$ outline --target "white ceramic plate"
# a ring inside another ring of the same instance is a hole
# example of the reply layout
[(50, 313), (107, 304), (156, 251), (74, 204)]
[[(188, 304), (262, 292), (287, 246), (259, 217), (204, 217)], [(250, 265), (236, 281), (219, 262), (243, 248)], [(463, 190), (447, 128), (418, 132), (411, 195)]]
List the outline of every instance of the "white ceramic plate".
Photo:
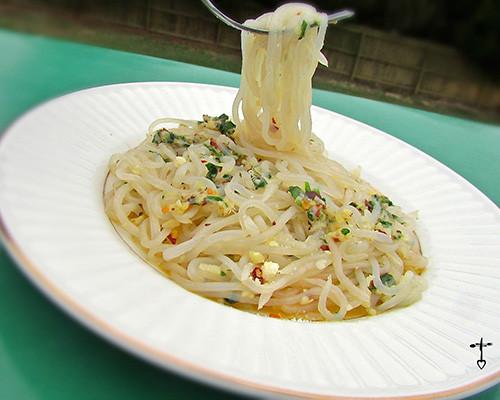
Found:
[[(324, 109), (313, 108), (314, 129), (324, 140), (333, 157), (364, 169), (363, 176), (409, 210), (419, 209), (424, 253), (429, 257), (428, 288), (420, 303), (375, 317), (338, 323), (306, 323), (265, 318), (233, 309), (194, 295), (161, 276), (129, 250), (113, 230), (102, 208), (102, 188), (110, 155), (136, 145), (142, 139), (150, 122), (163, 115), (197, 119), (203, 114), (229, 113), (236, 89), (205, 85), (169, 83), (141, 83), (107, 86), (78, 92), (44, 103), (15, 122), (2, 137), (0, 148), (0, 200), (1, 224), (5, 243), (25, 273), (55, 302), (88, 327), (123, 348), (161, 366), (210, 383), (252, 394), (318, 397), (453, 398), (473, 393), (500, 381), (500, 213), (493, 203), (466, 181), (424, 153), (376, 129)], [(484, 350), (485, 367), (481, 371), (476, 364), (480, 351), (469, 347), (482, 337), (495, 344)]]

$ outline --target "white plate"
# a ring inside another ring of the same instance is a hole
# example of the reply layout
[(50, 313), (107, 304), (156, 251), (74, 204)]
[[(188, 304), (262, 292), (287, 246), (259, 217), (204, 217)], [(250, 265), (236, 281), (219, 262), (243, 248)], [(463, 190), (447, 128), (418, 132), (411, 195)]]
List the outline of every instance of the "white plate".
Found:
[[(147, 266), (118, 238), (102, 209), (102, 187), (110, 155), (136, 145), (144, 136), (148, 124), (160, 115), (197, 119), (203, 114), (229, 113), (236, 89), (205, 85), (169, 83), (140, 83), (101, 87), (70, 94), (39, 106), (15, 122), (3, 136), (0, 147), (0, 208), (4, 241), (24, 272), (57, 304), (97, 333), (125, 349), (159, 365), (207, 382), (248, 393), (303, 396), (439, 398), (465, 396), (500, 381), (500, 215), (497, 207), (469, 183), (438, 162), (401, 141), (361, 123), (317, 107), (313, 108), (314, 130), (324, 139), (333, 156), (353, 165), (362, 165), (365, 177), (409, 210), (419, 209), (424, 252), (429, 256), (428, 287), (420, 303), (375, 317), (338, 323), (305, 323), (264, 318), (212, 302), (182, 289)], [(469, 347), (481, 337), (494, 344), (483, 352), (487, 363), (482, 371), (476, 366), (479, 351)]]

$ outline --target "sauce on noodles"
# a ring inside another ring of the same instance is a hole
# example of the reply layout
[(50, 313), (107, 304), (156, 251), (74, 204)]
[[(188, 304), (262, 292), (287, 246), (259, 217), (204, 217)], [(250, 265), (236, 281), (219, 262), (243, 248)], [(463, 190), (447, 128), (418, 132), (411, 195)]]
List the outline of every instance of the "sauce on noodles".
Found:
[(233, 105), (232, 120), (226, 115), (205, 116), (200, 120), (159, 119), (153, 122), (144, 141), (130, 151), (112, 156), (105, 203), (107, 214), (120, 235), (149, 263), (186, 289), (231, 306), (273, 317), (312, 320), (339, 320), (375, 314), (418, 301), (426, 284), (421, 275), (428, 263), (421, 253), (415, 230), (416, 213), (407, 213), (359, 176), (359, 171), (349, 171), (326, 156), (322, 141), (313, 134), (310, 109), (312, 94), (311, 80), (318, 63), (327, 64), (321, 52), (327, 25), (326, 16), (303, 4), (287, 4), (246, 24), (271, 30), (269, 36), (242, 32), (243, 67), (240, 88)]

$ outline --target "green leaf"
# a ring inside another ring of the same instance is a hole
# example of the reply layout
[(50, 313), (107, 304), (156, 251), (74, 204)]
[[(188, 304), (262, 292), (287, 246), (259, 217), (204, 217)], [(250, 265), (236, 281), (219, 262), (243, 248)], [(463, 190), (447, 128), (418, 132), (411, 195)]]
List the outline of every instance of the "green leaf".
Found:
[(379, 200), (381, 205), (386, 204), (389, 206), (392, 206), (393, 204), (393, 202), (386, 196), (383, 195), (379, 197)]
[(252, 181), (255, 187), (255, 189), (261, 188), (266, 186), (268, 183), (265, 178), (264, 178), (260, 176), (252, 176)]
[(170, 144), (174, 142), (176, 138), (176, 135), (174, 133), (170, 132), (169, 133), (169, 134), (167, 138), (166, 139), (166, 143)]
[(394, 233), (392, 236), (392, 238), (395, 240), (400, 240), (403, 236), (402, 232), (399, 230), (397, 230), (395, 235)]
[(217, 158), (221, 158), (223, 155), (223, 153), (217, 150), (214, 146), (210, 145), (209, 145), (205, 143), (204, 145), (211, 153), (212, 154), (216, 156)]
[(305, 35), (308, 25), (308, 23), (304, 20), (303, 19), (300, 29), (299, 40), (303, 39)]
[(153, 137), (152, 142), (152, 143), (156, 144), (160, 144), (162, 141), (160, 131), (156, 131)]
[(303, 191), (308, 192), (312, 191), (311, 187), (309, 182), (306, 181), (304, 187), (305, 190)]
[(396, 282), (394, 278), (391, 274), (388, 273), (384, 273), (386, 274), (381, 275), (380, 279), (384, 285), (390, 287), (396, 285)]
[(307, 216), (309, 221), (314, 221), (315, 217), (314, 212), (313, 213), (312, 209), (308, 209), (306, 213)]
[(150, 150), (149, 151), (149, 152), (155, 154), (163, 159), (164, 162), (167, 163), (171, 161), (168, 157), (164, 156), (157, 152)]
[(296, 186), (290, 186), (288, 189), (288, 191), (294, 199), (295, 200), (297, 200), (298, 196), (303, 195), (304, 193), (300, 187)]
[(221, 133), (225, 135), (231, 135), (234, 133), (236, 126), (232, 121), (228, 120), (229, 121), (225, 121), (219, 124), (218, 128)]
[(216, 177), (218, 173), (218, 171), (220, 167), (218, 167), (215, 165), (211, 163), (210, 163), (205, 164), (205, 165), (208, 171), (206, 175), (207, 178), (213, 181)]
[(351, 232), (349, 228), (342, 228), (341, 231), (342, 235), (347, 236)]
[(208, 197), (207, 195), (205, 199), (210, 202), (214, 202), (223, 201), (223, 198), (219, 196), (209, 195)]

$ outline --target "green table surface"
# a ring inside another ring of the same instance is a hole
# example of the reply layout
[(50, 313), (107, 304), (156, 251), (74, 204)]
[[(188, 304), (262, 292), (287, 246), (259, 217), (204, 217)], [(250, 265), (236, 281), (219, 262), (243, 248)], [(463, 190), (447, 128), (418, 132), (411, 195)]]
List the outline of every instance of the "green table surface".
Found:
[[(0, 399), (131, 399), (198, 398), (212, 399), (238, 396), (194, 382), (152, 366), (111, 345), (74, 321), (46, 299), (23, 277), (1, 246), (0, 249)], [(0, 30), (0, 131), (4, 130), (13, 120), (31, 107), (43, 101), (72, 91), (105, 84), (140, 81), (178, 81), (206, 83), (238, 87), (239, 75), (222, 71), (156, 58)], [(409, 143), (436, 158), (474, 184), (498, 205), (500, 201), (500, 187), (498, 180), (500, 168), (500, 127), (332, 92), (316, 90), (314, 94), (314, 104), (333, 110), (383, 130)], [(471, 398), (485, 400), (500, 399), (500, 384)]]

